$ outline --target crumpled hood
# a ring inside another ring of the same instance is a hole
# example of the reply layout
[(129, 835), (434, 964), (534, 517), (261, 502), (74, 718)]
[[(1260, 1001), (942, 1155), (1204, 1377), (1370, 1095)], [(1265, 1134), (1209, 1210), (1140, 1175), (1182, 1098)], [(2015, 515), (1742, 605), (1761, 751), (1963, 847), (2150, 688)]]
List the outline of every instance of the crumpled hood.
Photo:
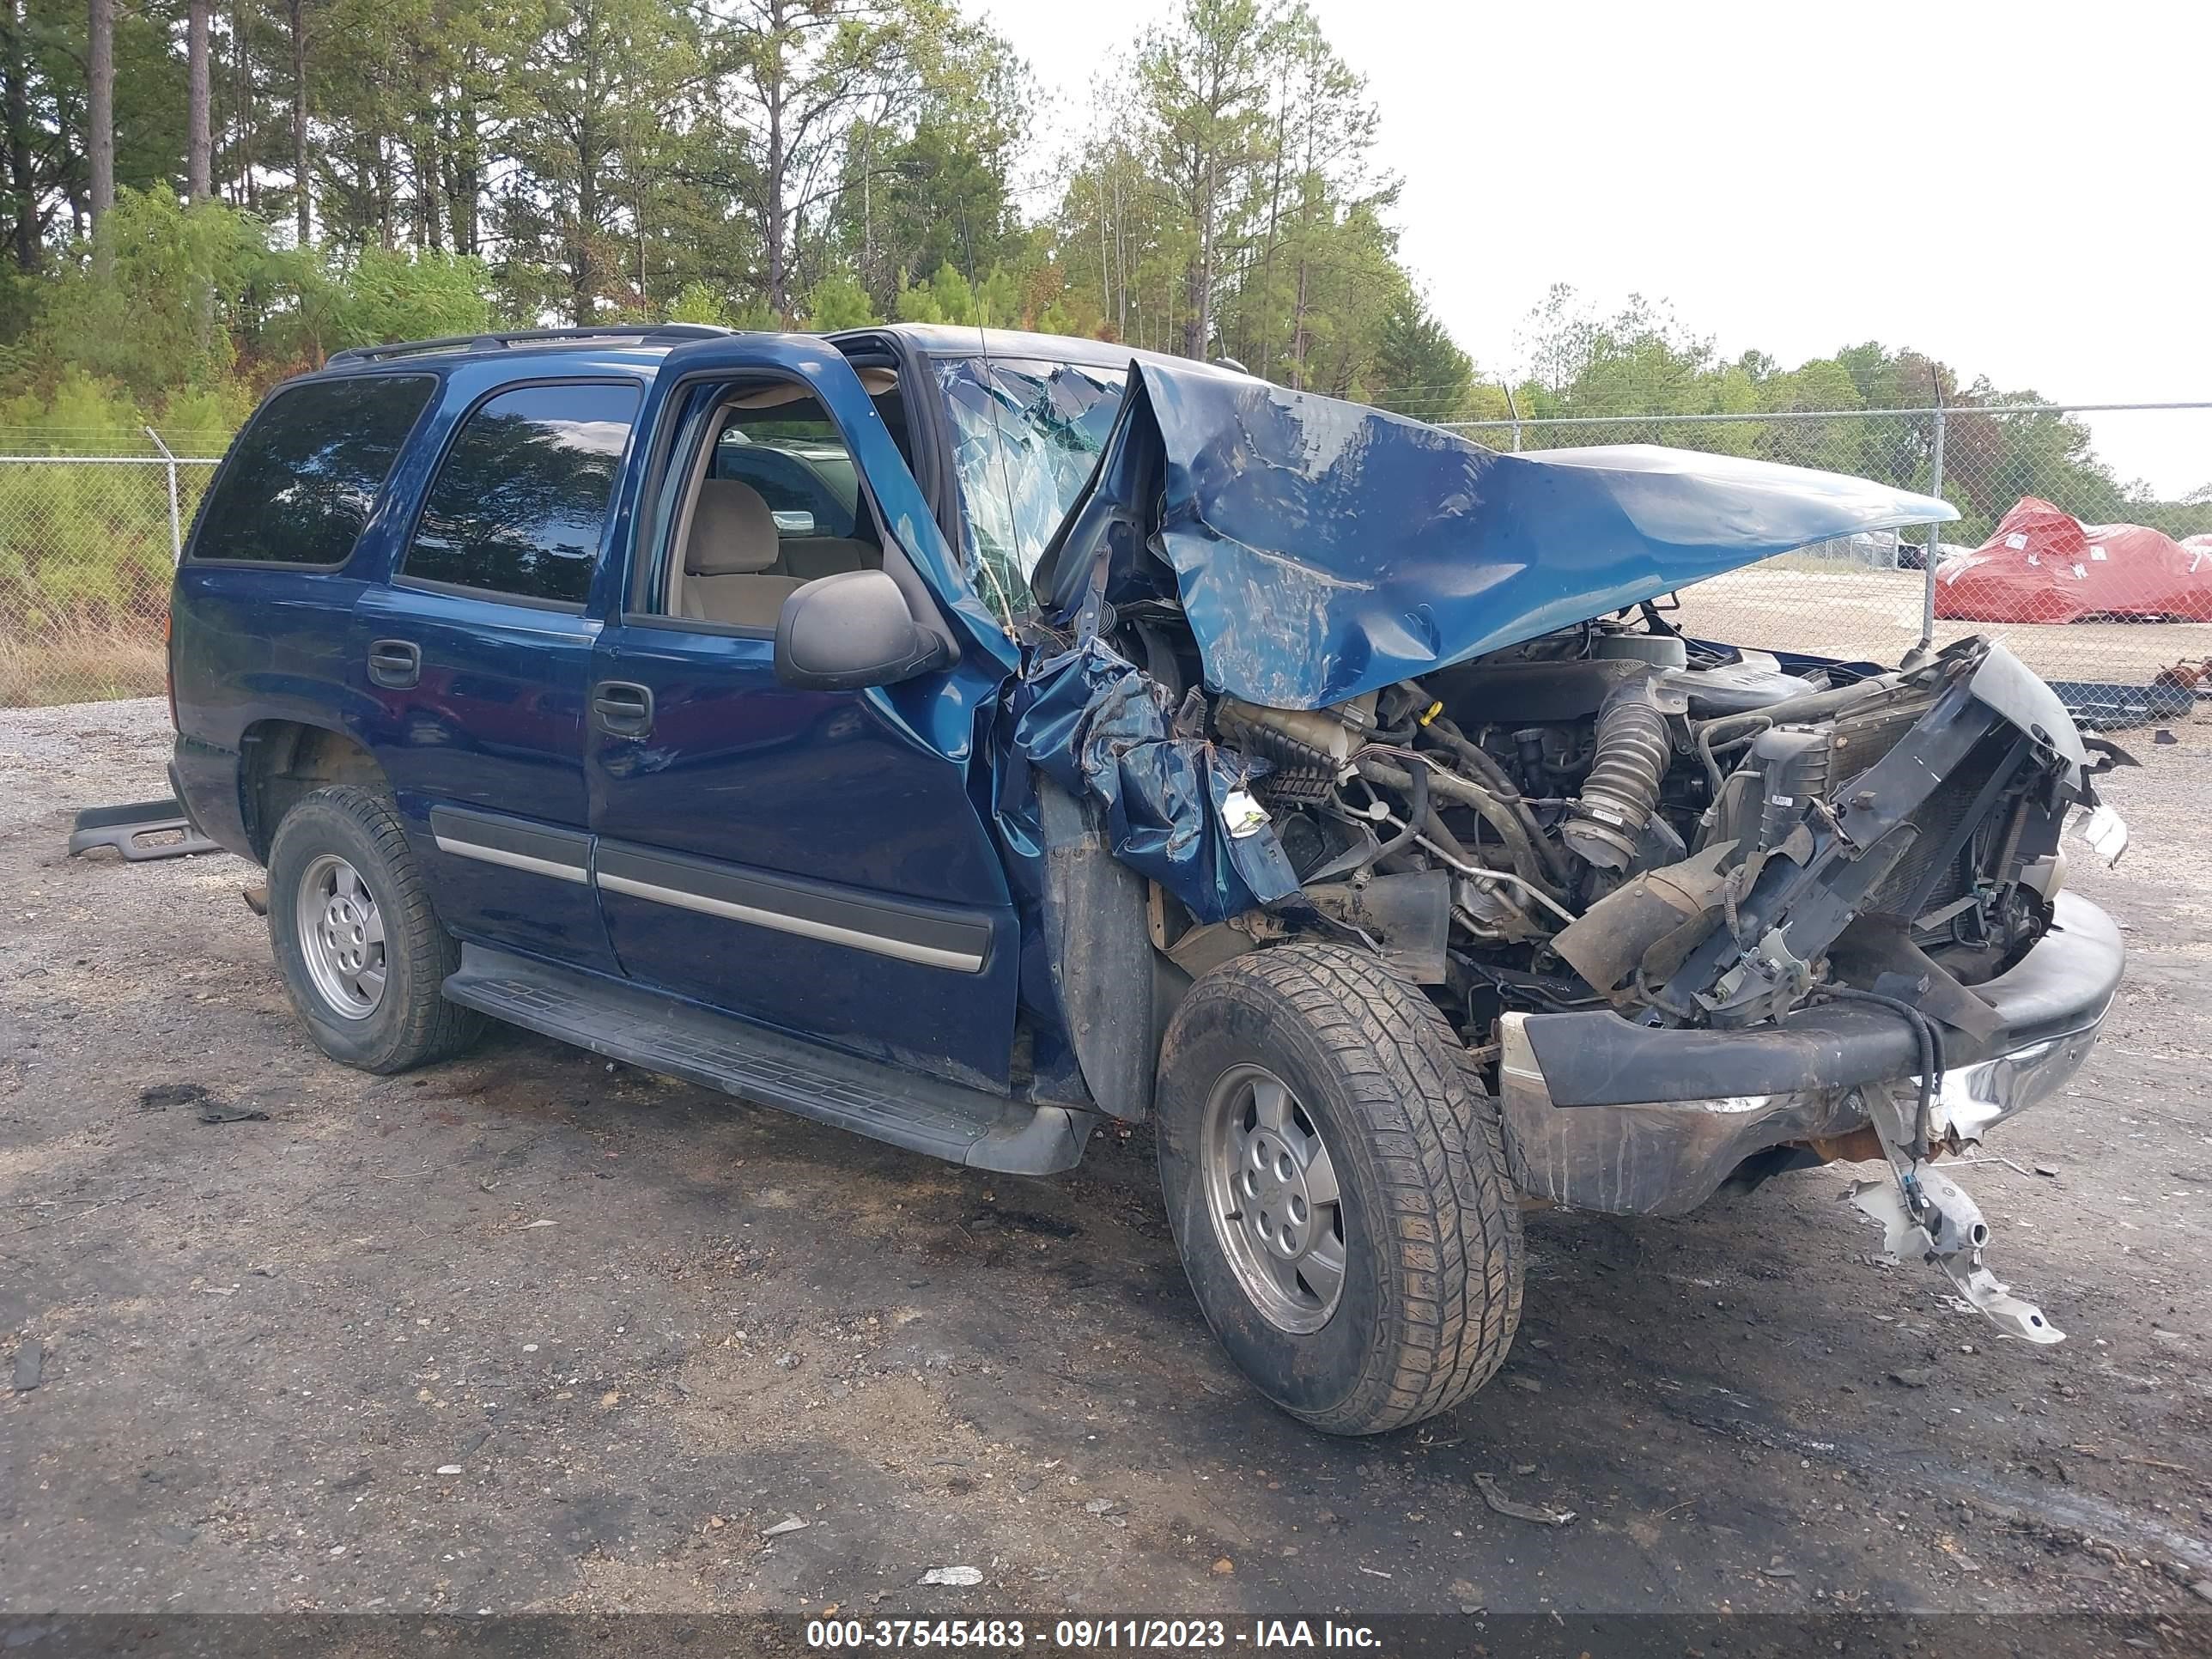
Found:
[(1860, 478), (1729, 456), (1638, 445), (1505, 454), (1406, 417), (1206, 368), (1132, 363), (1127, 395), (1098, 469), (1048, 551), (1039, 589), (1066, 613), (1088, 592), (1116, 604), (1162, 589), (1137, 543), (1164, 556), (1212, 685), (1247, 701), (1283, 708), (1316, 708), (1566, 626), (1812, 543), (1858, 532), (1957, 518), (1948, 503)]

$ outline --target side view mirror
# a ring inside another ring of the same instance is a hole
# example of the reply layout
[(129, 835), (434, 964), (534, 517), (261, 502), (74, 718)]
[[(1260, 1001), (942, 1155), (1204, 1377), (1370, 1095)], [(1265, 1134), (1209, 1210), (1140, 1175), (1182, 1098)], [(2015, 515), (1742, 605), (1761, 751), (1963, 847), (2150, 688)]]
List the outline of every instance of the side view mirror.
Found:
[(882, 570), (842, 572), (806, 583), (784, 599), (775, 637), (774, 660), (777, 680), (793, 688), (823, 690), (854, 690), (897, 683), (943, 665), (947, 656), (940, 639), (916, 622), (895, 580)]

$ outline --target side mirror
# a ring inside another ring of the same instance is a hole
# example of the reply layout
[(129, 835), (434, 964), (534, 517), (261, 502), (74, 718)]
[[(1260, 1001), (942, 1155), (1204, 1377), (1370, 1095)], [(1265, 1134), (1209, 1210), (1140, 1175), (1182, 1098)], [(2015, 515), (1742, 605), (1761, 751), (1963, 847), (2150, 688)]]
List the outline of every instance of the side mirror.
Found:
[(774, 661), (778, 681), (793, 688), (822, 690), (855, 690), (900, 682), (943, 665), (947, 657), (940, 639), (916, 622), (895, 580), (882, 570), (839, 572), (805, 584), (785, 599), (775, 631)]

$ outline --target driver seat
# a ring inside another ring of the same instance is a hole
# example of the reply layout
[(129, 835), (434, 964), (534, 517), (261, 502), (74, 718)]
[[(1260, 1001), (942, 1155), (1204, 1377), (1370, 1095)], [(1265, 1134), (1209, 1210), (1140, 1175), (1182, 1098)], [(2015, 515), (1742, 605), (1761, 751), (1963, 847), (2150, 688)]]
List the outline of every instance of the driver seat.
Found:
[(765, 500), (749, 484), (738, 480), (708, 478), (700, 483), (686, 538), (680, 608), (684, 617), (769, 631), (776, 626), (784, 600), (804, 583), (797, 577), (772, 574), (781, 554), (778, 529)]

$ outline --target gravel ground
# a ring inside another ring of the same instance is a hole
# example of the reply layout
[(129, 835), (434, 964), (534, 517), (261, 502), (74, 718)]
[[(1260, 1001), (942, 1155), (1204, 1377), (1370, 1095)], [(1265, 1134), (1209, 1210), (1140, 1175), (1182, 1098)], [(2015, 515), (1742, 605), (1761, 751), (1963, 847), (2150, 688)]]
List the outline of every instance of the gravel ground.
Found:
[[(2132, 930), (2130, 978), (2076, 1085), (1991, 1149), (2051, 1178), (1985, 1168), (1972, 1182), (1997, 1231), (1995, 1265), (2070, 1334), (2055, 1349), (2009, 1342), (1946, 1300), (1932, 1273), (1878, 1264), (1876, 1234), (1841, 1202), (1851, 1167), (1790, 1176), (1679, 1222), (1532, 1214), (1527, 1317), (1506, 1371), (1467, 1407), (1419, 1428), (1362, 1443), (1317, 1439), (1256, 1401), (1219, 1355), (1188, 1298), (1154, 1191), (1146, 1134), (1103, 1133), (1074, 1176), (1043, 1183), (959, 1171), (510, 1032), (458, 1064), (382, 1080), (325, 1063), (301, 1037), (239, 890), (255, 873), (228, 856), (145, 865), (60, 855), (72, 809), (161, 793), (165, 714), (154, 702), (0, 714), (0, 1612), (341, 1609), (998, 1612), (2089, 1610), (2142, 1613), (2177, 1639), (2212, 1595), (2212, 1395), (2205, 1298), (2212, 1133), (2203, 1103), (2209, 855), (2200, 823), (2212, 730), (2187, 727), (2110, 785), (2136, 837), (2121, 872), (2075, 877)], [(1474, 1477), (1574, 1514), (1556, 1528), (1492, 1511)], [(976, 1589), (915, 1589), (930, 1567), (978, 1567)], [(268, 1114), (210, 1125), (208, 1104)]]

